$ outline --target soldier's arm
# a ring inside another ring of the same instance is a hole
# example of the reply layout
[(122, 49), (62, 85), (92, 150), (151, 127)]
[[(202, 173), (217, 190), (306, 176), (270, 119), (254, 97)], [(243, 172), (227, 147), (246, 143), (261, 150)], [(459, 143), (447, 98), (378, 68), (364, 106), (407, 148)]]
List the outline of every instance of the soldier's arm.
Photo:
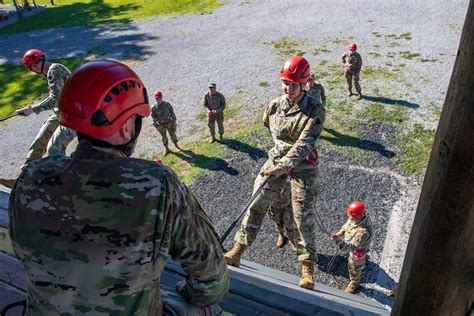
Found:
[(176, 116), (174, 112), (173, 108), (171, 104), (169, 104), (169, 109), (170, 115), (173, 121), (175, 122), (177, 121)]
[(313, 111), (314, 112), (306, 123), (306, 125), (300, 136), (296, 141), (292, 147), (284, 157), (280, 159), (279, 164), (281, 164), (288, 170), (293, 168), (304, 161), (305, 161), (307, 155), (315, 148), (316, 142), (320, 135), (322, 131), (323, 126), (325, 119), (325, 112), (324, 108), (319, 106), (314, 108)]
[(218, 110), (219, 112), (223, 112), (226, 107), (226, 102), (225, 97), (221, 94), (220, 102), (221, 102), (220, 106)]
[(364, 231), (358, 232), (350, 242), (348, 242), (342, 238), (337, 240), (336, 243), (341, 251), (346, 252), (350, 252), (360, 248), (360, 246), (368, 240), (370, 236), (366, 230), (362, 230)]
[(208, 109), (209, 109), (208, 98), (207, 99), (207, 94), (204, 95), (203, 106)]
[(344, 53), (341, 57), (343, 65), (344, 64), (346, 63), (345, 58), (346, 60), (346, 54)]
[(321, 84), (321, 99), (324, 106), (326, 102), (326, 96), (324, 87)]
[(63, 78), (64, 72), (68, 71), (64, 66), (64, 70), (60, 67), (56, 67), (49, 72), (47, 77), (49, 94), (47, 98), (43, 100), (39, 103), (32, 106), (33, 111), (37, 114), (43, 111), (47, 110), (51, 110), (58, 106), (58, 104), (62, 88), (63, 88), (64, 84)]
[(359, 53), (359, 58), (358, 71), (360, 71), (362, 66), (362, 58), (360, 54)]
[(275, 109), (275, 104), (272, 100), (266, 107), (264, 110), (262, 120), (265, 127), (269, 129), (270, 128), (269, 123), (270, 114), (271, 115), (274, 113)]
[(172, 194), (174, 203), (178, 208), (178, 215), (174, 222), (171, 240), (170, 254), (174, 260), (179, 261), (183, 269), (187, 274), (186, 281), (186, 285), (179, 291), (181, 295), (194, 305), (201, 306), (206, 306), (214, 304), (220, 300), (227, 294), (229, 286), (229, 277), (221, 246), (218, 241), (218, 237), (207, 215), (192, 193), (187, 189), (185, 185), (176, 180), (173, 186), (174, 193), (170, 192)]

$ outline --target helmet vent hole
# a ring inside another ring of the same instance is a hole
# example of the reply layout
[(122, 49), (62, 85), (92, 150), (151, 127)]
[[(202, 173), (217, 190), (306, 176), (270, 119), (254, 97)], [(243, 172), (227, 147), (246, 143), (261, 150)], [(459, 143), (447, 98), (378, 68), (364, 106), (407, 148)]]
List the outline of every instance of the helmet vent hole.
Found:
[(91, 125), (96, 126), (106, 126), (110, 125), (110, 123), (102, 110), (97, 110), (92, 116), (91, 121)]
[(135, 82), (132, 80), (129, 81), (130, 85), (130, 88), (134, 88), (135, 86)]
[(118, 96), (120, 94), (120, 90), (118, 86), (116, 86), (112, 88), (111, 91), (115, 96)]
[(126, 81), (121, 82), (120, 84), (124, 91), (128, 91), (129, 88), (128, 85)]
[(104, 99), (105, 102), (110, 103), (112, 101), (112, 97), (110, 95), (106, 95)]

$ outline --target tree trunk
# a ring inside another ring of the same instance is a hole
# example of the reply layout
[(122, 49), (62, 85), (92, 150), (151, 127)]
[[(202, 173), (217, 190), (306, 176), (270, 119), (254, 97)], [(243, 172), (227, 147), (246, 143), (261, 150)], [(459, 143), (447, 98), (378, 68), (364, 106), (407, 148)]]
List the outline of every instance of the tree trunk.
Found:
[(430, 158), (405, 257), (392, 315), (467, 315), (474, 301), (474, 115), (474, 0), (470, 0), (456, 60)]

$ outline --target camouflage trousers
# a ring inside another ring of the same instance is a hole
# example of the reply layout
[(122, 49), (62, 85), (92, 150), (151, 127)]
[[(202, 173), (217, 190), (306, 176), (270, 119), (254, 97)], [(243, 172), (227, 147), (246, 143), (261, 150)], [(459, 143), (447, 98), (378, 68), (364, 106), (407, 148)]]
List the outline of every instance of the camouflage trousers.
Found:
[(59, 124), (56, 114), (53, 114), (48, 117), (44, 123), (30, 146), (30, 148), (25, 161), (21, 168), (22, 169), (30, 162), (42, 158), (46, 151), (48, 155), (64, 155), (68, 144), (73, 140), (76, 135), (75, 132), (65, 127), (58, 128)]
[(177, 125), (174, 123), (160, 124), (154, 123), (155, 128), (157, 129), (160, 134), (162, 138), (162, 142), (165, 147), (168, 147), (169, 142), (168, 141), (167, 132), (168, 132), (172, 141), (175, 145), (178, 143), (178, 139), (176, 135)]
[(296, 244), (300, 241), (299, 234), (294, 221), (293, 212), (291, 206), (291, 189), (290, 182), (287, 180), (278, 198), (278, 200), (273, 203), (267, 213), (268, 217), (274, 221), (276, 225), (277, 231), (282, 235), (286, 234), (288, 238)]
[(163, 302), (163, 308), (162, 315), (177, 316), (185, 315), (192, 316), (211, 316), (222, 315), (222, 310), (218, 304), (213, 305), (205, 307), (199, 307), (195, 305), (191, 304), (187, 301), (173, 289), (168, 288), (161, 286), (160, 294)]
[(361, 94), (361, 88), (359, 83), (360, 77), (359, 78), (360, 72), (354, 72), (356, 73), (349, 72), (345, 72), (345, 75), (348, 86), (348, 90), (351, 91), (352, 91), (352, 80), (354, 80), (355, 90), (356, 88), (357, 93)]
[(348, 261), (349, 279), (354, 282), (359, 283), (364, 267), (365, 269), (367, 259), (367, 255), (365, 254), (362, 259), (358, 260), (354, 260), (353, 256), (352, 251), (349, 255)]
[(223, 112), (219, 112), (214, 115), (210, 117), (208, 117), (208, 126), (210, 130), (210, 133), (212, 137), (215, 137), (215, 123), (217, 122), (218, 127), (219, 131), (219, 134), (222, 135), (224, 134), (224, 124), (223, 126), (224, 118), (224, 114)]
[[(315, 219), (313, 209), (318, 194), (319, 186), (319, 170), (317, 166), (302, 170), (296, 170), (291, 178), (291, 203), (293, 211), (293, 217), (300, 239), (297, 245), (297, 250), (298, 260), (317, 262), (315, 243)], [(263, 220), (272, 203), (277, 200), (287, 180), (287, 176), (282, 176), (277, 178), (270, 178), (265, 187), (252, 203), (248, 209), (241, 224), (240, 228), (233, 239), (239, 243), (251, 246), (259, 231)], [(260, 173), (256, 179), (254, 185), (254, 190), (259, 187), (264, 177)], [(262, 171), (267, 168), (273, 166), (272, 160), (268, 160), (262, 168)]]

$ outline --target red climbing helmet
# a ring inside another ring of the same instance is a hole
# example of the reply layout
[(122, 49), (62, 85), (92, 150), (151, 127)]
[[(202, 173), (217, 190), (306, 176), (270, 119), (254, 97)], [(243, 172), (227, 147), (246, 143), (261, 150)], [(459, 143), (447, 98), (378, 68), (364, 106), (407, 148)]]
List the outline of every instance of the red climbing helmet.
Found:
[(60, 124), (75, 130), (80, 133), (94, 137), (106, 137), (112, 135), (122, 127), (130, 117), (136, 114), (146, 118), (150, 113), (150, 107), (146, 90), (141, 80), (136, 73), (127, 66), (119, 62), (107, 60), (99, 60), (86, 63), (76, 70), (66, 82), (62, 91), (59, 103), (60, 113)]
[(31, 66), (40, 62), (40, 61), (44, 61), (46, 60), (46, 56), (44, 52), (38, 49), (31, 49), (27, 51), (26, 51), (23, 56), (23, 62), (26, 68), (31, 71)]
[(363, 202), (355, 201), (354, 201), (348, 206), (347, 211), (347, 215), (350, 216), (365, 216), (366, 214), (365, 204)]
[(287, 59), (284, 65), (279, 75), (278, 75), (281, 79), (293, 82), (297, 82), (303, 84), (304, 84), (309, 80), (310, 74), (310, 68), (309, 64), (307, 60), (301, 56), (292, 56)]
[(153, 96), (155, 99), (158, 98), (162, 99), (163, 95), (161, 91), (157, 90), (158, 91), (154, 92)]
[(356, 43), (351, 43), (348, 47), (349, 50), (355, 50), (353, 51), (357, 50), (357, 46)]

